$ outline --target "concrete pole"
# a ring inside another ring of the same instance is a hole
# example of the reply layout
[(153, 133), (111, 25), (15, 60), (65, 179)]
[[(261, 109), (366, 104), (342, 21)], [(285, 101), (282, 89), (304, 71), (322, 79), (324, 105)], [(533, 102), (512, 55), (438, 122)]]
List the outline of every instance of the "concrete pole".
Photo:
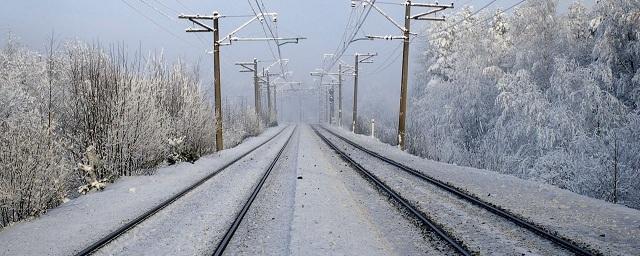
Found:
[(342, 64), (339, 64), (338, 81), (338, 126), (341, 127), (342, 127)]
[(407, 0), (405, 3), (405, 26), (403, 44), (403, 58), (402, 69), (401, 86), (400, 103), (400, 107), (398, 127), (398, 145), (401, 150), (405, 149), (406, 120), (407, 97), (408, 83), (408, 67), (409, 63), (410, 33), (411, 0)]
[(216, 11), (213, 15), (213, 34), (214, 40), (213, 40), (214, 72), (214, 86), (215, 102), (216, 136), (216, 151), (220, 151), (223, 150), (223, 134), (222, 119), (221, 96), (221, 91), (220, 68), (220, 55), (219, 32), (219, 15)]
[(355, 53), (354, 78), (354, 83), (353, 102), (353, 106), (352, 111), (353, 109), (352, 118), (352, 132), (354, 133), (356, 132), (357, 114), (357, 104), (358, 84), (358, 78), (359, 70), (358, 72), (359, 62), (359, 55)]

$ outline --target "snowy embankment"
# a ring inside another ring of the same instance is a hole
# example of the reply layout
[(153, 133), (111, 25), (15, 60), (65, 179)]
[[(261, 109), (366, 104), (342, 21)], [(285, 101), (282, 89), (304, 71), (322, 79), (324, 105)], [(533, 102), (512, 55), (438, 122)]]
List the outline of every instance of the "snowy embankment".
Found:
[(424, 159), (401, 151), (395, 147), (380, 142), (368, 136), (356, 135), (342, 129), (331, 128), (331, 130), (373, 151), (421, 171), (428, 175), (460, 188), (487, 202), (491, 203), (533, 222), (546, 229), (577, 242), (585, 244), (607, 255), (640, 255), (640, 211), (623, 206), (584, 196), (548, 185), (480, 169), (452, 165)]
[(145, 176), (123, 177), (113, 184), (109, 185), (104, 191), (94, 193), (74, 199), (50, 211), (39, 218), (18, 223), (6, 228), (0, 232), (0, 255), (68, 255), (81, 249), (163, 201), (179, 192), (195, 182), (278, 133), (283, 127), (274, 127), (267, 130), (259, 136), (246, 139), (243, 143), (233, 148), (217, 153), (203, 157), (193, 164), (183, 163), (159, 169), (154, 176)]

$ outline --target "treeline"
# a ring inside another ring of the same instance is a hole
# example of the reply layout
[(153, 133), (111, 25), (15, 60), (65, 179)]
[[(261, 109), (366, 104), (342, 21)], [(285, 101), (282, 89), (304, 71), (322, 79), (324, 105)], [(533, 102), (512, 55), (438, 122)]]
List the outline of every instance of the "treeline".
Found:
[[(7, 43), (0, 52), (0, 227), (30, 216), (36, 216), (78, 194), (103, 188), (105, 184), (125, 175), (149, 174), (160, 165), (186, 161), (195, 161), (201, 156), (214, 151), (214, 120), (209, 98), (201, 87), (197, 67), (191, 68), (180, 61), (169, 65), (161, 55), (143, 56), (140, 52), (130, 56), (124, 46), (103, 47), (79, 42), (69, 42), (58, 48), (52, 41), (47, 52), (42, 55), (23, 46), (10, 34)], [(258, 119), (250, 108), (240, 109), (236, 105), (227, 107), (235, 117), (225, 119), (225, 126), (230, 127), (224, 135), (230, 138), (225, 146), (233, 146), (246, 137), (259, 133)]]
[[(422, 51), (417, 75), (411, 93), (407, 143), (409, 152), (434, 160), (487, 169), (544, 182), (585, 195), (640, 209), (640, 2), (633, 0), (597, 0), (592, 8), (575, 1), (566, 11), (559, 11), (556, 0), (530, 0), (507, 13), (501, 11), (472, 15), (473, 9), (465, 8), (446, 22), (435, 24), (414, 42)], [(396, 113), (391, 113), (378, 123), (383, 140), (395, 143)]]

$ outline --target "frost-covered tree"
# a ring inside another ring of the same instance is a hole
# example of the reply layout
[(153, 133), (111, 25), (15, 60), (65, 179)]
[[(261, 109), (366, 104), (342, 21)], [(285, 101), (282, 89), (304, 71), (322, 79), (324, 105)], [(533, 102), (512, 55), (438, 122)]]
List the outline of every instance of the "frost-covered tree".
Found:
[(69, 188), (69, 180), (71, 164), (64, 154), (66, 146), (63, 137), (58, 134), (58, 122), (48, 123), (47, 114), (43, 110), (44, 91), (48, 91), (46, 80), (45, 66), (41, 56), (21, 46), (13, 36), (9, 36), (7, 44), (0, 52), (0, 227), (14, 221), (43, 213), (49, 208), (58, 205), (66, 196), (66, 192)]
[(639, 47), (640, 5), (637, 1), (621, 0), (600, 0), (590, 9), (578, 2), (573, 3), (566, 12), (558, 12), (556, 0), (529, 0), (509, 14), (500, 11), (472, 16), (473, 10), (467, 7), (446, 22), (428, 29), (430, 35), (420, 47), (423, 51), (411, 97), (408, 145), (409, 151), (431, 159), (483, 168), (538, 180), (590, 196), (635, 207), (640, 207), (638, 183), (638, 126)]
[[(0, 227), (30, 216), (36, 216), (59, 204), (66, 198), (104, 188), (109, 183), (124, 175), (150, 174), (159, 166), (165, 163), (172, 164), (181, 161), (193, 161), (214, 150), (214, 115), (208, 98), (201, 89), (197, 69), (192, 70), (182, 61), (169, 65), (160, 54), (142, 58), (140, 54), (129, 55), (123, 46), (116, 46), (106, 49), (98, 45), (90, 45), (80, 42), (68, 42), (61, 48), (52, 39), (45, 55), (30, 50), (20, 44), (11, 34), (6, 45), (0, 51)], [(259, 132), (256, 118), (251, 110), (230, 106), (228, 122), (225, 126), (234, 128), (225, 134), (227, 140), (237, 144), (245, 137)]]

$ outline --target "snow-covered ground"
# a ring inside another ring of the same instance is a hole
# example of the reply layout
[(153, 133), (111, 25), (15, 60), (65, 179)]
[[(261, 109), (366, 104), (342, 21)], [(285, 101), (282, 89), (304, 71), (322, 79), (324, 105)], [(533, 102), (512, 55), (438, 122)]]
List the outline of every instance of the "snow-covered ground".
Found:
[[(412, 219), (407, 217), (335, 155), (307, 126), (300, 126), (227, 248), (226, 255), (429, 255), (450, 254), (449, 248), (438, 239), (415, 225)], [(71, 255), (221, 166), (272, 136), (284, 128), (273, 128), (256, 138), (251, 138), (239, 146), (204, 158), (193, 164), (181, 164), (160, 169), (156, 175), (124, 178), (108, 186), (105, 190), (77, 198), (49, 212), (40, 218), (16, 224), (0, 233), (0, 255)], [(203, 255), (211, 253), (275, 155), (285, 142), (293, 128), (285, 128), (284, 132), (274, 140), (218, 174), (208, 181), (99, 250), (97, 255)]]
[(123, 177), (115, 183), (110, 185), (103, 191), (79, 197), (51, 210), (39, 218), (18, 223), (0, 232), (0, 255), (69, 255), (82, 249), (122, 225), (192, 184), (198, 180), (273, 136), (280, 131), (282, 127), (269, 128), (260, 136), (249, 138), (244, 142), (236, 147), (204, 157), (192, 164), (184, 163), (159, 169), (155, 175), (149, 176)]
[(299, 134), (274, 170), (227, 248), (226, 254), (233, 255), (433, 255), (447, 253), (448, 247), (435, 238), (423, 235), (410, 219), (405, 218), (398, 210), (341, 160), (315, 135), (308, 126), (299, 126)]
[[(102, 191), (72, 200), (36, 219), (18, 223), (0, 232), (0, 255), (71, 255), (140, 214), (284, 129), (280, 136), (227, 169), (100, 250), (97, 254), (116, 255), (193, 255), (208, 254), (213, 250), (273, 158), (294, 128), (277, 127), (268, 130), (260, 136), (248, 139), (238, 147), (205, 157), (193, 164), (184, 163), (160, 169), (156, 175), (122, 178)], [(450, 248), (437, 237), (417, 226), (415, 220), (406, 215), (341, 159), (305, 125), (299, 125), (288, 146), (227, 247), (226, 255), (428, 255), (452, 254)], [(509, 210), (563, 236), (595, 248), (607, 255), (640, 255), (640, 211), (589, 198), (549, 186), (487, 171), (438, 163), (412, 156), (370, 138), (335, 129), (334, 130), (366, 147), (466, 190), (480, 198)], [(473, 250), (486, 254), (528, 254), (555, 255), (568, 254), (564, 250), (482, 210), (459, 201), (449, 195), (398, 171), (374, 161), (364, 155), (352, 152), (353, 156), (400, 193), (445, 226)]]
[[(485, 170), (458, 166), (436, 162), (420, 158), (403, 152), (392, 146), (380, 142), (367, 136), (353, 134), (345, 130), (334, 128), (330, 128), (334, 131), (373, 151), (421, 171), (428, 175), (446, 182), (467, 191), (481, 199), (501, 207), (515, 214), (523, 217), (541, 226), (562, 236), (595, 249), (607, 255), (640, 255), (640, 211), (623, 206), (614, 204), (580, 195), (548, 185), (522, 179)], [(398, 183), (407, 181), (402, 174), (394, 172), (392, 176)], [(380, 170), (379, 175), (391, 175)], [(407, 188), (413, 186), (405, 184), (399, 186)], [(474, 218), (464, 218), (465, 222)], [(360, 154), (354, 152), (355, 157)]]
[(127, 232), (98, 251), (97, 255), (203, 255), (212, 253), (248, 197), (279, 150), (284, 144), (291, 133), (292, 128), (290, 128), (273, 141), (251, 153), (238, 162), (232, 165), (169, 206)]

